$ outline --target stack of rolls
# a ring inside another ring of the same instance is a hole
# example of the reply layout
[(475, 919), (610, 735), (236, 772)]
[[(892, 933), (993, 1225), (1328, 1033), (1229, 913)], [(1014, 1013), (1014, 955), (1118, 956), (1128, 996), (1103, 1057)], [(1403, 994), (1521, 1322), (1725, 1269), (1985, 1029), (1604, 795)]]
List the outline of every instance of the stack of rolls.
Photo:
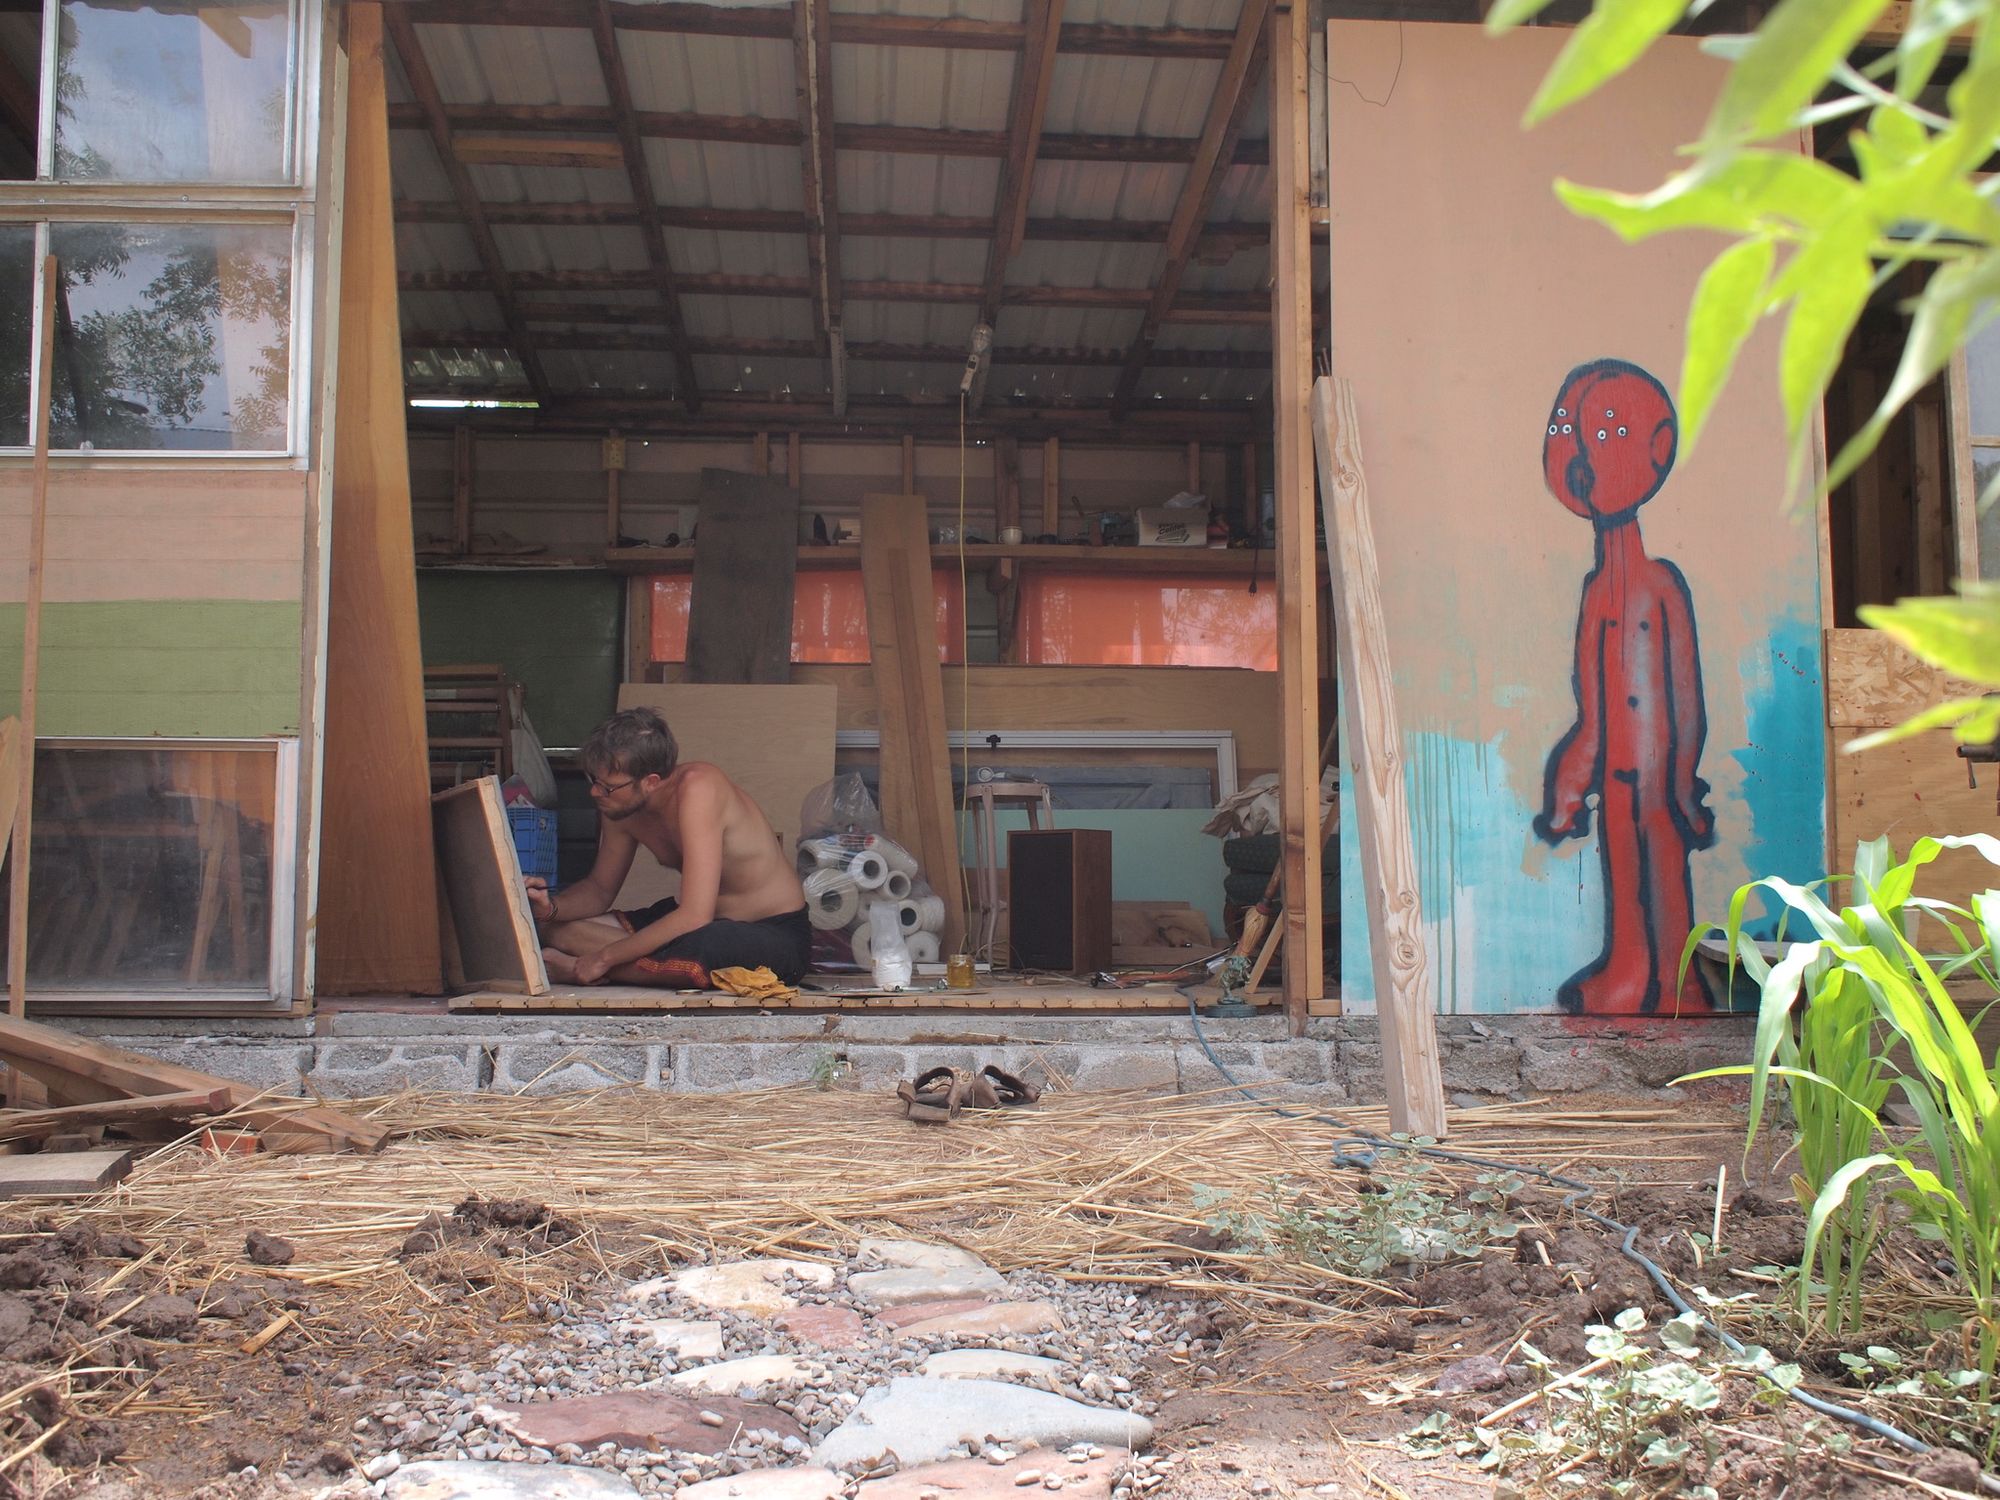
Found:
[(828, 834), (799, 841), (797, 856), (810, 921), (815, 929), (845, 935), (855, 963), (864, 967), (871, 963), (870, 907), (885, 901), (896, 908), (899, 927), (914, 963), (938, 962), (945, 915), (944, 900), (927, 889), (918, 863), (906, 848), (882, 834)]

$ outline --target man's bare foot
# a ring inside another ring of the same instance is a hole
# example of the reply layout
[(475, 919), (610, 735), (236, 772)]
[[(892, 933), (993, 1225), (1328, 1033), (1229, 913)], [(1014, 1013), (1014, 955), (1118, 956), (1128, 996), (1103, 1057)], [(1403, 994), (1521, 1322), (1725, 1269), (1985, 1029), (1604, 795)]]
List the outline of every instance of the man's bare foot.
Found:
[(546, 947), (541, 950), (548, 977), (553, 983), (572, 984), (576, 978), (576, 958), (555, 948)]

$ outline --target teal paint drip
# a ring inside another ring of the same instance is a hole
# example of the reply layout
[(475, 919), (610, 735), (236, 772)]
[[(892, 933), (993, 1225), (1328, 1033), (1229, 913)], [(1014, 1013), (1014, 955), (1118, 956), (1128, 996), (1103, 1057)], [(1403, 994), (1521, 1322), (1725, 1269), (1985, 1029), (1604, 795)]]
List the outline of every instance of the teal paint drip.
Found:
[(1747, 745), (1730, 753), (1744, 774), (1740, 794), (1747, 805), (1749, 833), (1740, 850), (1745, 881), (1774, 874), (1802, 885), (1824, 876), (1827, 793), (1826, 783), (1822, 635), (1815, 624), (1794, 618), (1776, 620), (1768, 636), (1749, 644), (1738, 659), (1746, 706)]

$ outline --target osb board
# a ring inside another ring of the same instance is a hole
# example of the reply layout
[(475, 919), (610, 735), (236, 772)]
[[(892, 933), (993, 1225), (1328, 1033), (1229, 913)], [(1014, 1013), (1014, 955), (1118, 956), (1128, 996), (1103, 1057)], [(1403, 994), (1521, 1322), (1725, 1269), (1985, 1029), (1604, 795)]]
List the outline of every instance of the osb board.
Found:
[[(1216, 668), (972, 666), (969, 670), (948, 664), (943, 668), (946, 723), (950, 729), (1075, 731), (1233, 731), (1240, 782), (1278, 769), (1280, 717), (1277, 674)], [(839, 689), (838, 728), (876, 730), (880, 724), (872, 666), (797, 663), (793, 668), (793, 683), (829, 684)], [(671, 678), (681, 674), (678, 664), (660, 669)]]
[(439, 882), (447, 902), (448, 927), (457, 951), (452, 973), (473, 986), (517, 982), (532, 996), (546, 995), (549, 985), (513, 839), (501, 801), (497, 778), (486, 777), (437, 793), (431, 800)]
[[(795, 852), (801, 806), (806, 796), (833, 776), (837, 692), (825, 684), (625, 684), (619, 688), (618, 708), (649, 707), (663, 714), (676, 739), (682, 760), (716, 763), (754, 799), (777, 831), (788, 859)], [(616, 910), (638, 908), (678, 892), (678, 873), (664, 870), (642, 849), (616, 899)]]
[(1869, 629), (1830, 629), (1826, 631), (1827, 724), (1858, 732), (1893, 725), (1949, 697), (1978, 696), (1983, 690), (1976, 685), (1957, 679), (1917, 659), (1884, 633)]
[[(306, 476), (299, 470), (137, 469), (57, 469), (49, 474), (45, 598), (50, 604), (118, 600), (230, 600), (297, 601), (303, 593)], [(0, 603), (24, 598), (32, 473), (26, 467), (0, 470)]]
[[(1643, 191), (1686, 165), (1679, 147), (1700, 136), (1725, 67), (1693, 38), (1666, 37), (1611, 87), (1532, 132), (1518, 122), (1568, 35), (1534, 28), (1491, 39), (1470, 26), (1340, 20), (1329, 24), (1330, 74), (1352, 84), (1329, 91), (1332, 345), (1355, 390), (1436, 1002), (1442, 1011), (1541, 1012), (1603, 953), (1613, 908), (1630, 920), (1666, 897), (1608, 890), (1598, 826), (1552, 843), (1538, 835), (1552, 753), (1575, 724), (1579, 597), (1597, 562), (1595, 529), (1550, 493), (1541, 456), (1569, 372), (1604, 358), (1633, 363), (1670, 386), (1680, 368), (1687, 307), (1714, 248), (1697, 237), (1665, 235), (1631, 245), (1567, 211), (1550, 187), (1559, 178), (1616, 190)], [(1639, 514), (1646, 556), (1673, 564), (1686, 585), (1694, 628), (1705, 700), (1706, 738), (1691, 774), (1707, 784), (1716, 838), (1688, 856), (1694, 915), (1718, 916), (1743, 882), (1771, 872), (1806, 880), (1823, 873), (1826, 799), (1821, 627), (1815, 535), (1786, 495), (1786, 434), (1776, 375), (1780, 331), (1767, 325), (1746, 344), (1726, 400)], [(1373, 998), (1354, 819), (1343, 819), (1343, 990), (1354, 1002)], [(1638, 686), (1604, 695), (1611, 712), (1647, 711)]]

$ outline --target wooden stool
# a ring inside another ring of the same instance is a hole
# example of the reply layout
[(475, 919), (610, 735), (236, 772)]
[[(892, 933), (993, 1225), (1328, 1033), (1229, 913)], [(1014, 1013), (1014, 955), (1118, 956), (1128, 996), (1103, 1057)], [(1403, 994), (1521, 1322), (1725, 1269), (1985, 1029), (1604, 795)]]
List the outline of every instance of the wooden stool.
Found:
[(1054, 828), (1052, 803), (1048, 786), (1036, 781), (994, 781), (969, 784), (965, 793), (972, 824), (975, 880), (974, 899), (976, 936), (970, 947), (974, 956), (984, 955), (992, 963), (1000, 911), (1006, 909), (997, 864), (996, 802), (1023, 805), (1031, 831), (1044, 827), (1038, 816), (1047, 814), (1047, 828)]

